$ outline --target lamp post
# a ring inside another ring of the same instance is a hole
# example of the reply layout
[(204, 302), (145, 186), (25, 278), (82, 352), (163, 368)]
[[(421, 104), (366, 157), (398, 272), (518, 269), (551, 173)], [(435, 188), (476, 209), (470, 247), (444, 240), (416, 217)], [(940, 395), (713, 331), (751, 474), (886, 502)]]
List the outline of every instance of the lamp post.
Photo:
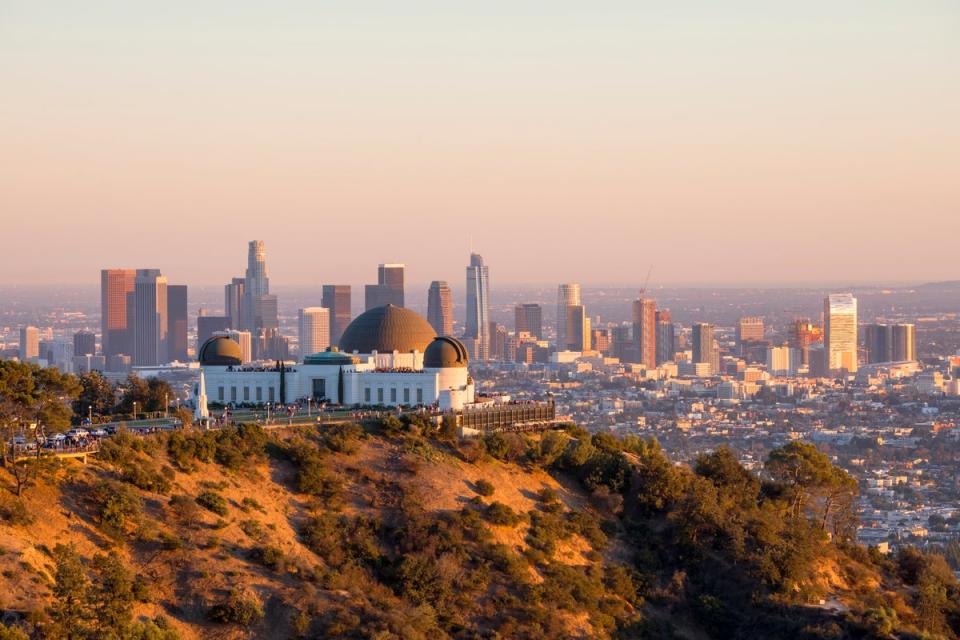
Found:
[(137, 410), (138, 402), (134, 400), (133, 405), (133, 420), (136, 421), (137, 417)]

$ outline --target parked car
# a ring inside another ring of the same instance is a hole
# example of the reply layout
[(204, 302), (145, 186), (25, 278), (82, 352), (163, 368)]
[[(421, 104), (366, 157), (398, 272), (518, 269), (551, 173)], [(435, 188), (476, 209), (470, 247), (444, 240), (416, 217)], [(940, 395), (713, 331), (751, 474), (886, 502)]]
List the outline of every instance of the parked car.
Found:
[(102, 428), (98, 428), (91, 432), (92, 436), (96, 438), (100, 438), (107, 437), (109, 434), (107, 430)]
[(69, 430), (66, 434), (67, 437), (75, 439), (82, 439), (89, 438), (90, 434), (87, 430), (79, 428), (74, 428)]

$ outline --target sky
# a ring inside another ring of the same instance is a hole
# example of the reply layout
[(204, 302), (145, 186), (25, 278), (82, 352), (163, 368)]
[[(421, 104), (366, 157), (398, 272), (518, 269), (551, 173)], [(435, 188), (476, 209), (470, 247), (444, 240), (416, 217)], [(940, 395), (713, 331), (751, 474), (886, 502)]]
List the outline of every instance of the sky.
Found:
[(378, 262), (406, 262), (408, 282), (463, 281), (471, 247), (486, 257), (493, 283), (641, 283), (652, 266), (657, 285), (830, 282), (903, 282), (960, 279), (956, 246), (960, 227), (960, 4), (956, 0), (583, 2), (510, 0), (477, 2), (263, 1), (0, 0), (0, 284), (90, 283), (104, 267), (158, 267), (174, 282), (215, 285), (243, 272), (248, 239), (265, 240), (272, 282), (290, 285), (374, 281)]

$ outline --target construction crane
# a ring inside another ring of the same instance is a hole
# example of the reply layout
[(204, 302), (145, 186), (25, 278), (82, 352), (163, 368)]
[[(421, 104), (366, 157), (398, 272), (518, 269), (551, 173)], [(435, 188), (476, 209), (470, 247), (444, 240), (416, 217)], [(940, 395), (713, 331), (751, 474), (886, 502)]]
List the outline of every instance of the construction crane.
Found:
[(650, 277), (653, 269), (653, 265), (651, 264), (646, 275), (643, 285), (639, 292), (639, 297), (642, 299), (647, 289)]

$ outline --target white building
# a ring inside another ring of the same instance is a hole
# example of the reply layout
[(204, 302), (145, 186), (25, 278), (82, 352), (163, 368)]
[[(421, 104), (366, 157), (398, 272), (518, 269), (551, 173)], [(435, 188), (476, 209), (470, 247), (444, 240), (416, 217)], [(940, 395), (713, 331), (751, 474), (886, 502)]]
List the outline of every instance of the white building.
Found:
[(330, 314), (329, 309), (322, 307), (306, 307), (298, 310), (299, 345), (301, 358), (326, 350), (329, 346), (330, 332)]
[(224, 336), (216, 336), (205, 343), (199, 351), (200, 365), (205, 373), (206, 393), (210, 403), (231, 404), (287, 403), (307, 399), (344, 405), (389, 406), (436, 406), (444, 410), (459, 410), (475, 401), (475, 388), (467, 369), (469, 357), (463, 343), (451, 337), (436, 337), (429, 323), (413, 311), (392, 305), (373, 308), (357, 317), (345, 330), (340, 342), (341, 350), (331, 349), (308, 355), (299, 364), (262, 367), (243, 366), (240, 345)]

